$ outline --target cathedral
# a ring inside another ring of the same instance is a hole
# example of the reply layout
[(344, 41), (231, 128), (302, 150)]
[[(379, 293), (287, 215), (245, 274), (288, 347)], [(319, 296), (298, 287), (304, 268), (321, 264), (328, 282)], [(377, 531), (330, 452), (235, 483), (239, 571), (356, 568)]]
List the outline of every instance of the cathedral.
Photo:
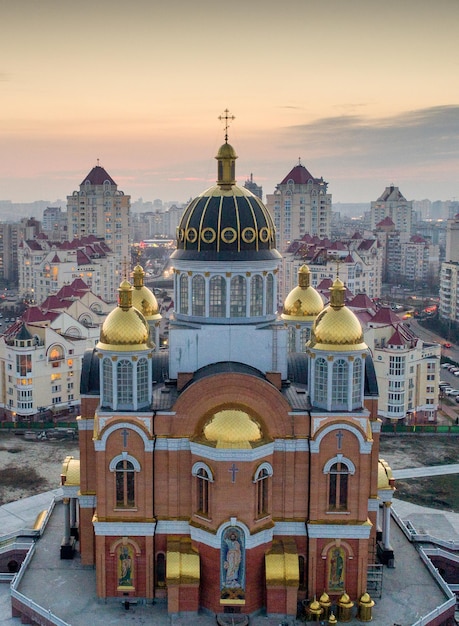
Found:
[(163, 598), (171, 615), (197, 612), (296, 615), (298, 605), (317, 596), (335, 602), (344, 597), (355, 602), (367, 594), (368, 570), (375, 561), (378, 539), (388, 546), (388, 526), (378, 482), (380, 422), (377, 418), (377, 386), (372, 360), (356, 315), (345, 306), (345, 286), (337, 276), (330, 290), (329, 302), (324, 304), (318, 292), (309, 284), (307, 267), (301, 268), (298, 286), (288, 295), (279, 316), (277, 287), (281, 257), (277, 249), (272, 217), (260, 199), (236, 183), (235, 168), (237, 154), (226, 138), (217, 155), (217, 182), (189, 203), (178, 226), (176, 249), (172, 255), (175, 312), (170, 321), (168, 352), (154, 349), (158, 312), (153, 293), (142, 284), (142, 267), (134, 268), (134, 284), (124, 279), (119, 288), (118, 306), (106, 317), (96, 347), (85, 354), (81, 377), (80, 459), (67, 458), (62, 476), (67, 513), (61, 557), (68, 558), (77, 537), (82, 564), (95, 567), (98, 598), (151, 602)]

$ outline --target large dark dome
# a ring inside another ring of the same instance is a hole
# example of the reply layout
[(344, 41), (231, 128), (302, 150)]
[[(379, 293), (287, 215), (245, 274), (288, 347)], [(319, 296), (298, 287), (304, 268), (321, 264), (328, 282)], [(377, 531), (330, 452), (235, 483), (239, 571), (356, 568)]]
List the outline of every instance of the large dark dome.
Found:
[(232, 147), (225, 142), (217, 154), (218, 166), (218, 179), (217, 184), (208, 189), (190, 202), (183, 214), (177, 229), (177, 250), (172, 254), (172, 259), (207, 260), (244, 260), (281, 258), (276, 249), (274, 224), (268, 211), (260, 199), (246, 189), (238, 186), (234, 179), (234, 162), (237, 157)]

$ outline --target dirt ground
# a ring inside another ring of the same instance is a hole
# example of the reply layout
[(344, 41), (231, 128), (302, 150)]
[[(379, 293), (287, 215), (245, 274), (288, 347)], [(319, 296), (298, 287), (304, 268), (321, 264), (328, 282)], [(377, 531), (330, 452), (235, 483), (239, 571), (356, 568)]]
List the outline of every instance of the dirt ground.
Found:
[(66, 456), (70, 455), (79, 458), (78, 442), (73, 440), (65, 441), (40, 441), (36, 440), (28, 441), (22, 436), (1, 432), (0, 437), (0, 505), (59, 487), (62, 464)]
[[(68, 454), (79, 459), (78, 441), (27, 441), (22, 437), (0, 431), (0, 505), (15, 500), (59, 487), (62, 462)], [(413, 436), (385, 436), (381, 437), (380, 456), (386, 460), (393, 469), (452, 463), (459, 463), (459, 437), (451, 436)], [(451, 510), (459, 512), (459, 475), (397, 481), (397, 497), (424, 505)]]

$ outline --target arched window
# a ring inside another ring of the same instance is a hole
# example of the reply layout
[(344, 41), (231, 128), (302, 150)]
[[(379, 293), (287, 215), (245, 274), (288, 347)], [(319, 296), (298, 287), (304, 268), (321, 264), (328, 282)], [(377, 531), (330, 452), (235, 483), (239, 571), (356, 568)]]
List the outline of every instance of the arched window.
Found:
[(186, 315), (188, 314), (188, 276), (183, 273), (180, 277), (180, 284), (179, 282), (180, 288), (180, 313)]
[(258, 467), (253, 480), (256, 487), (256, 511), (257, 517), (263, 517), (269, 514), (269, 484), (268, 479), (273, 473), (271, 465), (268, 463), (264, 463)]
[(148, 401), (149, 397), (148, 378), (148, 364), (147, 359), (143, 358), (138, 360), (137, 369), (137, 398), (138, 404), (144, 404)]
[(335, 463), (330, 467), (329, 474), (329, 510), (348, 510), (348, 481), (350, 472), (348, 467), (344, 462), (340, 461)]
[(205, 468), (200, 468), (197, 472), (197, 495), (198, 513), (207, 517), (209, 514), (209, 484), (210, 476)]
[(328, 365), (327, 361), (323, 358), (318, 358), (316, 362), (315, 369), (315, 384), (314, 388), (315, 396), (315, 401), (318, 403), (326, 403), (327, 398), (328, 380)]
[(347, 407), (348, 393), (349, 363), (343, 359), (337, 359), (333, 364), (332, 404), (336, 407)]
[(118, 409), (128, 408), (132, 407), (133, 400), (132, 393), (133, 376), (132, 373), (132, 363), (126, 359), (122, 359), (117, 364), (117, 383), (118, 405)]
[(192, 280), (192, 315), (195, 316), (201, 316), (201, 317), (205, 315), (205, 281), (204, 277), (200, 275), (195, 275)]
[(135, 505), (135, 470), (134, 465), (131, 461), (124, 459), (117, 462), (115, 470), (116, 492), (116, 508), (133, 508)]
[(104, 358), (102, 367), (103, 371), (103, 404), (112, 406), (113, 402), (113, 365), (111, 359), (107, 358)]
[(306, 577), (305, 572), (305, 557), (301, 555), (300, 554), (298, 558), (299, 566), (299, 588), (304, 590), (305, 586)]
[(261, 275), (254, 275), (251, 280), (250, 305), (250, 315), (253, 317), (262, 316), (263, 312), (263, 283)]
[(209, 313), (210, 317), (226, 317), (226, 282), (223, 276), (215, 276), (210, 279), (209, 286)]
[(356, 358), (353, 364), (352, 397), (352, 407), (355, 408), (360, 406), (362, 401), (362, 361), (360, 358)]
[(246, 317), (246, 279), (242, 276), (234, 276), (231, 281), (231, 290), (230, 299), (231, 317)]
[(268, 274), (266, 281), (266, 314), (274, 314), (274, 279), (272, 274)]

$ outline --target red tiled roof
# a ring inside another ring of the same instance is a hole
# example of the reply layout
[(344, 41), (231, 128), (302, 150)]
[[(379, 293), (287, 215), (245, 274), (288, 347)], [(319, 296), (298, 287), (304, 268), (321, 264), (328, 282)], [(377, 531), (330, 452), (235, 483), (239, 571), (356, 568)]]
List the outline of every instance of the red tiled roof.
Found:
[(79, 291), (87, 292), (89, 289), (88, 285), (80, 278), (76, 278), (70, 285), (74, 290)]
[(398, 345), (402, 346), (405, 345), (406, 341), (405, 340), (402, 336), (398, 329), (397, 328), (391, 337), (388, 342), (388, 345)]
[(374, 310), (375, 306), (373, 302), (366, 293), (360, 293), (355, 296), (353, 300), (348, 303), (348, 306), (354, 308), (366, 309), (370, 309)]
[(314, 182), (318, 181), (318, 179), (315, 179), (303, 165), (298, 164), (290, 171), (280, 184), (287, 184), (288, 181), (291, 180), (296, 184), (306, 184), (310, 180)]
[(395, 225), (392, 219), (388, 216), (387, 216), (377, 224), (376, 227), (395, 226)]
[(111, 184), (116, 185), (116, 184), (103, 167), (98, 165), (93, 168), (82, 182), (81, 185), (84, 185), (87, 180), (93, 185), (103, 185), (105, 181), (109, 181)]
[(386, 324), (396, 325), (402, 322), (393, 310), (388, 307), (381, 307), (374, 316), (371, 321), (379, 324)]
[(79, 265), (90, 264), (91, 261), (84, 251), (78, 248), (77, 253), (77, 264)]

